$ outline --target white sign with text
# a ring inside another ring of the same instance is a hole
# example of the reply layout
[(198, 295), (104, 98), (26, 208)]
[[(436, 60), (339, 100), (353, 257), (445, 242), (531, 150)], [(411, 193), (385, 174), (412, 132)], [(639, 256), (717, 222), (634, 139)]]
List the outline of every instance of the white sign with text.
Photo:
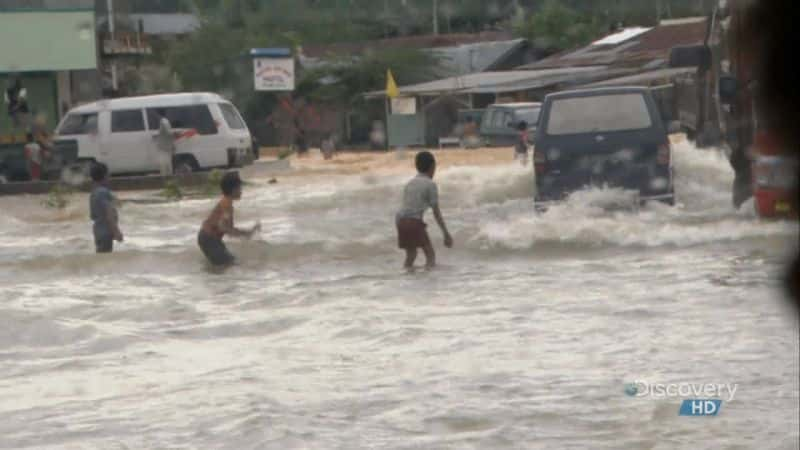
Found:
[(290, 57), (288, 58), (254, 58), (254, 79), (256, 91), (292, 91), (295, 87), (295, 68), (294, 59)]

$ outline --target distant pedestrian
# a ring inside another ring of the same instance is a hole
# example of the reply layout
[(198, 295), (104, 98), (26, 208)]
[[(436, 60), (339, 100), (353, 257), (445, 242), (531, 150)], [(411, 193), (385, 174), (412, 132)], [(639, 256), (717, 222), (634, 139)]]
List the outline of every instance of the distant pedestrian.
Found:
[(54, 145), (52, 135), (47, 124), (47, 118), (45, 114), (40, 113), (35, 115), (32, 123), (30, 132), (35, 142), (39, 144), (43, 151), (45, 158), (48, 153), (54, 151)]
[(27, 142), (24, 147), (24, 154), (27, 164), (28, 173), (31, 181), (39, 181), (42, 175), (43, 155), (43, 150), (39, 143), (36, 142), (32, 133), (27, 133), (26, 137)]
[(398, 235), (398, 246), (406, 252), (404, 267), (408, 269), (413, 267), (417, 254), (417, 249), (422, 248), (426, 257), (426, 267), (431, 268), (436, 265), (436, 255), (427, 232), (427, 226), (423, 220), (423, 215), (428, 208), (432, 209), (435, 218), (444, 236), (444, 245), (450, 249), (454, 243), (447, 229), (439, 207), (437, 186), (433, 179), (436, 169), (436, 162), (434, 156), (430, 152), (424, 151), (416, 154), (415, 163), (418, 173), (414, 178), (407, 183), (404, 189), (402, 206), (396, 217), (396, 224)]
[(160, 174), (163, 176), (169, 176), (173, 174), (173, 160), (175, 152), (175, 134), (172, 128), (172, 125), (168, 118), (165, 110), (159, 109), (157, 112), (160, 118), (159, 123), (159, 131), (155, 138), (159, 152), (159, 158)]
[(293, 120), (294, 130), (295, 135), (294, 140), (295, 149), (299, 157), (300, 156), (305, 156), (308, 151), (308, 145), (307, 134), (301, 123), (300, 118), (296, 116)]
[(515, 146), (515, 159), (518, 159), (523, 167), (527, 167), (528, 157), (528, 125), (526, 121), (520, 121), (517, 127), (518, 135)]
[(12, 124), (15, 129), (22, 129), (27, 132), (29, 116), (29, 109), (27, 101), (27, 91), (23, 86), (20, 78), (15, 78), (11, 86), (6, 89), (4, 95), (4, 99), (7, 105), (7, 111), (12, 121)]
[(479, 129), (477, 124), (475, 120), (472, 116), (468, 116), (462, 130), (461, 145), (465, 148), (476, 148), (479, 144), (478, 133)]
[(233, 203), (241, 199), (242, 193), (242, 182), (237, 172), (229, 172), (224, 175), (220, 183), (220, 187), (223, 195), (209, 216), (203, 223), (198, 235), (198, 244), (204, 254), (211, 264), (215, 266), (225, 266), (233, 264), (235, 258), (228, 250), (222, 239), (226, 234), (237, 237), (249, 238), (260, 229), (260, 223), (256, 223), (251, 229), (247, 230), (236, 228), (234, 224), (234, 210)]
[(330, 135), (322, 141), (321, 146), (321, 151), (325, 160), (329, 160), (333, 158), (336, 151), (335, 137), (332, 135)]
[(93, 232), (96, 250), (97, 253), (111, 253), (113, 249), (113, 241), (123, 242), (123, 235), (119, 228), (118, 219), (119, 220), (115, 197), (108, 186), (109, 178), (109, 172), (106, 165), (99, 163), (92, 166), (90, 174), (94, 184), (90, 197), (90, 216), (93, 223)]

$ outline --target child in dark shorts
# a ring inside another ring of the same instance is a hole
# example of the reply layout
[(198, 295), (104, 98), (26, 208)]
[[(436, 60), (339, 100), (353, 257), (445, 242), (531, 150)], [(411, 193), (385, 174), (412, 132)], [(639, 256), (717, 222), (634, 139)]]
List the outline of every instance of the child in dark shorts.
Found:
[(404, 189), (403, 204), (396, 216), (396, 225), (398, 233), (398, 246), (406, 251), (405, 268), (412, 268), (417, 255), (417, 249), (422, 248), (426, 257), (426, 267), (435, 267), (435, 252), (429, 238), (423, 218), (424, 212), (429, 208), (433, 209), (434, 216), (444, 236), (444, 245), (449, 248), (454, 244), (442, 217), (438, 202), (438, 189), (433, 180), (436, 168), (435, 157), (429, 152), (425, 151), (416, 154), (415, 163), (418, 172), (417, 176), (408, 182)]
[(97, 253), (111, 253), (113, 249), (113, 241), (123, 242), (123, 236), (118, 225), (118, 213), (115, 204), (115, 198), (108, 186), (109, 171), (106, 165), (99, 163), (93, 165), (90, 170), (90, 175), (94, 184), (89, 200), (90, 206), (90, 217), (93, 222), (93, 234)]
[(235, 258), (228, 250), (222, 239), (227, 234), (240, 237), (249, 238), (256, 232), (260, 230), (260, 224), (256, 224), (252, 229), (244, 230), (234, 227), (234, 215), (233, 202), (241, 199), (242, 191), (242, 182), (237, 172), (229, 172), (224, 175), (220, 183), (223, 196), (204, 222), (198, 234), (198, 245), (211, 264), (217, 266), (224, 266), (232, 264)]

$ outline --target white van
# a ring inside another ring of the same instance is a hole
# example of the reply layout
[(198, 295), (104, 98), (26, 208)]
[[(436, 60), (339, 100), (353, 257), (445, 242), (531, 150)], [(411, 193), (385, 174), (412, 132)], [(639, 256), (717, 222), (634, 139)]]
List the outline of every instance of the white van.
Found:
[(159, 171), (159, 152), (155, 137), (158, 132), (162, 114), (169, 120), (173, 129), (182, 132), (175, 142), (174, 172), (181, 173), (211, 168), (239, 166), (251, 163), (254, 159), (251, 134), (235, 106), (217, 94), (209, 93), (180, 93), (101, 100), (74, 108), (63, 118), (56, 131), (56, 137), (78, 141), (78, 162), (98, 161), (106, 164), (112, 174), (139, 173)]

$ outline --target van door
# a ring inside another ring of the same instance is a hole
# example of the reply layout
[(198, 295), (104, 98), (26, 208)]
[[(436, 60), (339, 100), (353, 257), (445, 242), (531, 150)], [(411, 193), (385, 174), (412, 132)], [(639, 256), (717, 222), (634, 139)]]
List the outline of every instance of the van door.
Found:
[(98, 116), (97, 112), (89, 113), (69, 113), (62, 121), (58, 128), (57, 133), (57, 138), (64, 138), (73, 139), (78, 142), (78, 159), (102, 161), (105, 156), (100, 154)]
[[(147, 120), (151, 135), (157, 134), (162, 116), (167, 118), (174, 132), (178, 134), (175, 140), (175, 151), (176, 157), (189, 156), (193, 157), (199, 168), (221, 167), (226, 165), (227, 159), (226, 142), (219, 132), (220, 122), (213, 117), (208, 104), (147, 108)], [(155, 153), (159, 151), (155, 145), (155, 141), (151, 139), (151, 147)]]
[(140, 109), (132, 109), (128, 110), (118, 110), (110, 111), (110, 132), (103, 144), (110, 148), (110, 166), (112, 171), (117, 173), (144, 172), (155, 170), (149, 154), (149, 136), (145, 127), (144, 111)]

